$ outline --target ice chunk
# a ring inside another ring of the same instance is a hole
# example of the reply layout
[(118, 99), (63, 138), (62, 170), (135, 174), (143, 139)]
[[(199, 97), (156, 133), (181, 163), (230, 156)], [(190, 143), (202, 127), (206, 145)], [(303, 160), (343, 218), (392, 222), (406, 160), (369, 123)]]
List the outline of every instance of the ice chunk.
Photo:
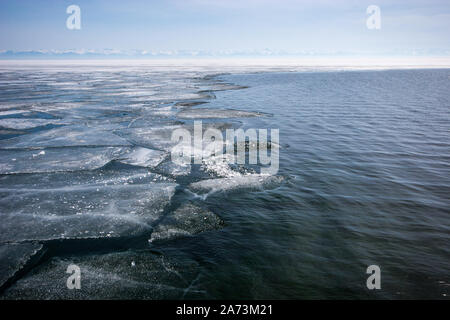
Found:
[[(176, 184), (169, 182), (157, 182), (149, 181), (145, 175), (131, 174), (127, 176), (122, 175), (122, 179), (107, 176), (88, 179), (83, 183), (83, 179), (68, 176), (64, 173), (58, 174), (54, 173), (46, 178), (28, 177), (29, 182), (20, 178), (15, 185), (0, 188), (0, 202), (2, 223), (0, 227), (0, 242), (62, 239), (136, 236), (151, 230), (152, 225), (160, 216), (165, 208), (169, 203), (175, 191)], [(157, 175), (151, 175), (152, 180), (156, 180)], [(2, 185), (9, 180), (1, 179)], [(47, 180), (49, 184), (43, 184)]]
[(225, 191), (230, 191), (240, 189), (260, 190), (269, 188), (276, 187), (284, 180), (282, 176), (265, 175), (257, 174), (248, 174), (250, 175), (245, 175), (226, 178), (209, 179), (196, 182), (190, 184), (189, 187), (190, 190), (196, 193), (207, 193)]
[(0, 150), (0, 174), (29, 173), (63, 171), (88, 170), (92, 170), (103, 166), (112, 160), (117, 158), (124, 149), (113, 147), (96, 147), (94, 148), (51, 148), (44, 151), (34, 150)]
[(161, 240), (166, 240), (200, 233), (204, 231), (218, 229), (222, 227), (224, 223), (219, 217), (210, 211), (201, 208), (192, 204), (187, 203), (167, 215), (161, 223), (156, 226), (151, 236), (150, 242)]
[(221, 118), (231, 118), (252, 117), (263, 116), (266, 114), (258, 112), (246, 111), (227, 109), (216, 109), (200, 108), (198, 109), (188, 109), (180, 111), (176, 116), (182, 119), (198, 119)]
[(234, 155), (230, 154), (222, 154), (224, 155), (217, 156), (203, 157), (201, 168), (210, 174), (213, 174), (220, 177), (237, 177), (242, 176), (242, 173), (233, 169), (231, 164), (235, 163), (234, 162)]
[(166, 157), (166, 153), (162, 151), (149, 149), (140, 147), (136, 147), (128, 150), (121, 154), (117, 160), (122, 163), (138, 166), (147, 167), (155, 167), (163, 161)]
[(9, 244), (0, 244), (0, 291), (9, 284), (28, 263), (37, 255), (42, 252), (43, 248), (42, 244), (34, 243), (30, 243), (16, 244), (13, 243)]
[(16, 214), (2, 214), (2, 224), (0, 227), (1, 232), (0, 237), (0, 241), (28, 241), (32, 240), (47, 241), (59, 239), (79, 239), (102, 238), (131, 237), (138, 236), (151, 231), (151, 227), (141, 219), (133, 215), (120, 215), (108, 213), (91, 213), (76, 215), (67, 215), (63, 216), (53, 215), (37, 215), (33, 213), (26, 213), (20, 212)]
[[(22, 110), (18, 110), (12, 109), (10, 110), (0, 111), (0, 117), (9, 116), (25, 116), (31, 113), (28, 111)], [(1, 106), (0, 105), (0, 110), (2, 110)]]
[(174, 115), (175, 114), (175, 110), (170, 106), (166, 106), (168, 107), (163, 107), (155, 108), (152, 110), (148, 112), (150, 116), (156, 116), (169, 117)]
[(135, 144), (146, 147), (162, 150), (169, 151), (174, 144), (171, 140), (172, 132), (176, 129), (182, 127), (179, 125), (171, 125), (169, 126), (154, 127), (134, 128), (130, 128), (122, 130), (117, 131), (117, 134)]
[(4, 149), (11, 148), (30, 148), (53, 147), (88, 146), (124, 146), (131, 145), (126, 140), (110, 132), (96, 129), (92, 127), (88, 127), (83, 125), (71, 125), (44, 131), (42, 131), (0, 141), (0, 148)]
[(0, 192), (4, 192), (13, 189), (31, 189), (42, 186), (45, 188), (51, 187), (52, 189), (81, 186), (90, 185), (106, 186), (111, 185), (120, 185), (145, 184), (155, 182), (172, 182), (172, 181), (158, 174), (150, 173), (147, 169), (136, 167), (127, 168), (111, 166), (105, 169), (100, 169), (93, 171), (56, 172), (19, 175), (0, 175)]
[(197, 106), (199, 105), (209, 103), (206, 101), (182, 101), (180, 102), (176, 102), (174, 106), (178, 108), (187, 108)]
[[(177, 129), (186, 129), (193, 135), (194, 126), (190, 125), (172, 124), (173, 125), (168, 125), (149, 127), (129, 128), (115, 131), (115, 133), (126, 139), (132, 143), (141, 146), (170, 152), (172, 147), (178, 144), (178, 142), (172, 142), (171, 140), (173, 132)], [(232, 125), (228, 123), (204, 123), (202, 127), (203, 131), (212, 128), (220, 130), (224, 130), (230, 128)]]
[(203, 90), (199, 92), (208, 91), (217, 91), (236, 90), (244, 89), (248, 88), (247, 86), (243, 86), (235, 85), (228, 83), (223, 83), (217, 82), (211, 85), (208, 85), (208, 88), (204, 90)]
[(169, 159), (169, 160), (164, 162), (156, 168), (159, 173), (170, 176), (174, 177), (187, 176), (191, 173), (191, 164), (177, 164), (172, 161)]
[(25, 131), (11, 130), (1, 130), (0, 128), (0, 135), (16, 135), (23, 134), (27, 133)]
[[(149, 251), (126, 251), (124, 252), (95, 255), (72, 256), (63, 258), (53, 258), (18, 281), (12, 286), (6, 290), (1, 298), (6, 299), (166, 299), (199, 298), (205, 297), (205, 293), (198, 285), (196, 281), (199, 275), (197, 263), (189, 258), (181, 257), (173, 258), (155, 254)], [(66, 284), (68, 275), (66, 271), (70, 264), (75, 264), (80, 268), (81, 276), (81, 290), (68, 290)]]
[(4, 119), (0, 119), (0, 127), (11, 129), (19, 130), (30, 129), (42, 126), (50, 125), (51, 124), (56, 125), (60, 125), (65, 123), (63, 121), (57, 120), (42, 119), (24, 118), (19, 119), (13, 118), (8, 118)]
[[(242, 140), (243, 137), (238, 136), (237, 141), (235, 141), (225, 140), (226, 147), (231, 149), (235, 151), (239, 150), (243, 150), (246, 152), (254, 151), (252, 152), (258, 152), (259, 148), (259, 141), (257, 140)], [(281, 146), (275, 142), (267, 141), (265, 146), (267, 150), (271, 150), (273, 145), (274, 149), (275, 148), (281, 149)]]

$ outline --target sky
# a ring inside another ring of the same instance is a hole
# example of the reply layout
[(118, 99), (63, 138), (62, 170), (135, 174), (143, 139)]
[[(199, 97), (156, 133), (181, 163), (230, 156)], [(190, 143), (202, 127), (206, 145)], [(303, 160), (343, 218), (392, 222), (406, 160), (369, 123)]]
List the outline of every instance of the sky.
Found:
[[(173, 55), (184, 53), (193, 54), (233, 55), (238, 54), (269, 55), (414, 55), (431, 55), (450, 56), (450, 1), (418, 0), (358, 0), (212, 0), (121, 0), (100, 0), (96, 1), (74, 0), (0, 0), (0, 51), (38, 51), (58, 53), (68, 51), (83, 54), (87, 52), (106, 53), (160, 54)], [(81, 8), (81, 30), (70, 30), (65, 26), (68, 15), (65, 8), (74, 4)], [(370, 15), (365, 11), (369, 5), (377, 5), (380, 9), (381, 29), (367, 29), (366, 22)]]

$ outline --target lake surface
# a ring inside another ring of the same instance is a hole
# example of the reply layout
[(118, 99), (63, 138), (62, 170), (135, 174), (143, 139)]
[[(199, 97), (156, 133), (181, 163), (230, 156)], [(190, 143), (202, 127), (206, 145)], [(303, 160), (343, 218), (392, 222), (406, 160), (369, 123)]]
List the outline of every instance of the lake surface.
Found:
[[(94, 299), (98, 298), (281, 299), (336, 299), (447, 298), (450, 294), (450, 89), (450, 69), (324, 71), (320, 70), (229, 70), (146, 68), (81, 67), (75, 68), (2, 69), (0, 77), (0, 211), (3, 221), (0, 231), (0, 259), (2, 267), (2, 298)], [(170, 133), (177, 128), (191, 128), (196, 119), (213, 128), (244, 128), (279, 129), (279, 169), (274, 180), (259, 175), (259, 165), (174, 165), (169, 156), (172, 145)], [(67, 267), (70, 263), (80, 267), (82, 288), (77, 290), (66, 289)], [(368, 290), (366, 268), (375, 264), (381, 269), (381, 290)], [(209, 192), (198, 193), (195, 182)], [(228, 109), (247, 111), (245, 117)]]

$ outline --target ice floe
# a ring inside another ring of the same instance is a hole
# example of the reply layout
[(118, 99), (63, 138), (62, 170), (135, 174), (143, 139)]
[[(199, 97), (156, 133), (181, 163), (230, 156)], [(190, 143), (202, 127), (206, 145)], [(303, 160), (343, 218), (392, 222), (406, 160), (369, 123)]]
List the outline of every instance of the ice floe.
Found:
[(108, 147), (96, 147), (94, 148), (50, 148), (45, 150), (0, 150), (0, 174), (34, 173), (43, 172), (67, 171), (86, 170), (93, 170), (101, 167), (118, 157), (124, 148)]
[(20, 130), (36, 128), (41, 126), (52, 125), (59, 125), (64, 124), (64, 122), (57, 120), (42, 119), (24, 118), (8, 118), (4, 119), (0, 119), (0, 127), (11, 129)]
[(166, 157), (166, 152), (139, 147), (95, 147), (91, 148), (85, 147), (76, 147), (74, 148), (48, 148), (44, 150), (0, 150), (0, 174), (36, 173), (43, 172), (73, 171), (82, 170), (93, 170), (101, 167), (114, 160), (126, 164), (137, 166), (153, 168), (160, 164)]
[(169, 159), (169, 160), (162, 163), (156, 168), (158, 172), (165, 175), (174, 177), (187, 176), (191, 173), (192, 168), (192, 164), (185, 164), (181, 165), (175, 163)]
[(222, 118), (234, 118), (249, 117), (253, 117), (264, 116), (264, 113), (248, 111), (237, 110), (231, 109), (216, 109), (200, 108), (195, 109), (189, 109), (183, 110), (177, 113), (177, 117), (184, 119), (199, 119)]
[(209, 230), (219, 229), (223, 226), (224, 222), (216, 215), (210, 211), (189, 203), (183, 205), (174, 211), (171, 212), (163, 218), (165, 219), (157, 225), (151, 235), (150, 242), (172, 239), (197, 234)]
[(93, 146), (123, 146), (130, 145), (130, 143), (118, 136), (108, 131), (98, 130), (94, 128), (81, 125), (75, 125), (71, 126), (67, 126), (25, 135), (5, 140), (0, 141), (0, 148), (5, 149), (32, 148), (53, 147)]
[[(133, 144), (154, 149), (162, 150), (170, 152), (173, 147), (178, 144), (178, 141), (175, 142), (171, 140), (175, 130), (180, 129), (185, 129), (192, 133), (194, 129), (194, 125), (174, 124), (170, 124), (168, 125), (164, 125), (149, 127), (128, 128), (114, 131), (115, 133)], [(213, 129), (224, 130), (230, 128), (232, 125), (228, 123), (204, 123), (201, 130)]]
[(235, 85), (227, 83), (216, 82), (216, 83), (208, 85), (208, 88), (203, 90), (204, 91), (216, 91), (235, 90), (239, 90), (248, 88), (247, 86), (243, 86)]
[(42, 253), (43, 247), (40, 243), (24, 243), (20, 244), (16, 243), (7, 243), (5, 244), (0, 244), (0, 290), (4, 289), (8, 285), (17, 277), (19, 272), (22, 271), (25, 266), (30, 263), (32, 259), (36, 257), (38, 254)]
[(122, 163), (128, 164), (136, 166), (149, 167), (155, 167), (163, 161), (167, 155), (165, 152), (141, 147), (137, 147), (135, 148), (130, 148), (122, 153), (116, 160)]
[(240, 171), (237, 171), (232, 167), (235, 160), (234, 159), (235, 156), (231, 154), (222, 154), (224, 155), (217, 156), (203, 157), (201, 168), (208, 173), (213, 174), (219, 177), (238, 177), (243, 175)]
[[(74, 173), (70, 175), (63, 173), (58, 174), (54, 173), (45, 178), (29, 177), (30, 182), (23, 179), (7, 187), (0, 188), (0, 202), (2, 223), (0, 227), (0, 242), (64, 239), (74, 239), (134, 236), (150, 231), (153, 223), (159, 218), (175, 193), (176, 184), (171, 182), (165, 182), (157, 175), (136, 174), (117, 176), (99, 176), (91, 178), (85, 174), (81, 176), (86, 178), (76, 178)], [(74, 182), (63, 179), (72, 177)], [(11, 179), (2, 179), (3, 183)], [(152, 176), (155, 181), (148, 181)], [(42, 182), (49, 181), (47, 185)], [(139, 177), (144, 178), (141, 182)]]
[(189, 188), (192, 192), (200, 194), (206, 193), (219, 192), (224, 192), (243, 189), (257, 190), (261, 190), (269, 188), (277, 187), (285, 179), (281, 176), (266, 175), (256, 174), (249, 174), (247, 175), (243, 175), (225, 178), (220, 178), (203, 180), (189, 184)]
[[(166, 299), (199, 298), (205, 297), (205, 291), (195, 283), (199, 276), (198, 263), (188, 258), (173, 258), (156, 254), (149, 251), (126, 251), (122, 252), (92, 255), (71, 256), (62, 258), (53, 258), (28, 274), (5, 291), (1, 299)], [(68, 266), (74, 264), (80, 268), (81, 276), (81, 290), (68, 290), (66, 283), (70, 275), (66, 273)]]

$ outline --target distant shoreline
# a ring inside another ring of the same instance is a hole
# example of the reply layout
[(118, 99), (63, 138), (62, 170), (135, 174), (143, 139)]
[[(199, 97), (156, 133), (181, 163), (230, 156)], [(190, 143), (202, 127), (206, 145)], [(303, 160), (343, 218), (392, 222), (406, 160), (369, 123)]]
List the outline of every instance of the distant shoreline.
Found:
[(370, 57), (363, 57), (359, 58), (351, 57), (328, 57), (306, 58), (284, 58), (280, 59), (274, 58), (235, 58), (167, 59), (67, 59), (0, 59), (0, 67), (9, 68), (46, 67), (94, 66), (117, 67), (137, 66), (162, 67), (174, 67), (189, 68), (204, 67), (215, 68), (229, 72), (233, 72), (235, 68), (248, 68), (254, 71), (274, 71), (274, 69), (281, 71), (319, 71), (364, 70), (409, 69), (435, 69), (440, 68), (445, 69), (450, 68), (450, 57), (412, 57), (392, 57), (388, 58)]

